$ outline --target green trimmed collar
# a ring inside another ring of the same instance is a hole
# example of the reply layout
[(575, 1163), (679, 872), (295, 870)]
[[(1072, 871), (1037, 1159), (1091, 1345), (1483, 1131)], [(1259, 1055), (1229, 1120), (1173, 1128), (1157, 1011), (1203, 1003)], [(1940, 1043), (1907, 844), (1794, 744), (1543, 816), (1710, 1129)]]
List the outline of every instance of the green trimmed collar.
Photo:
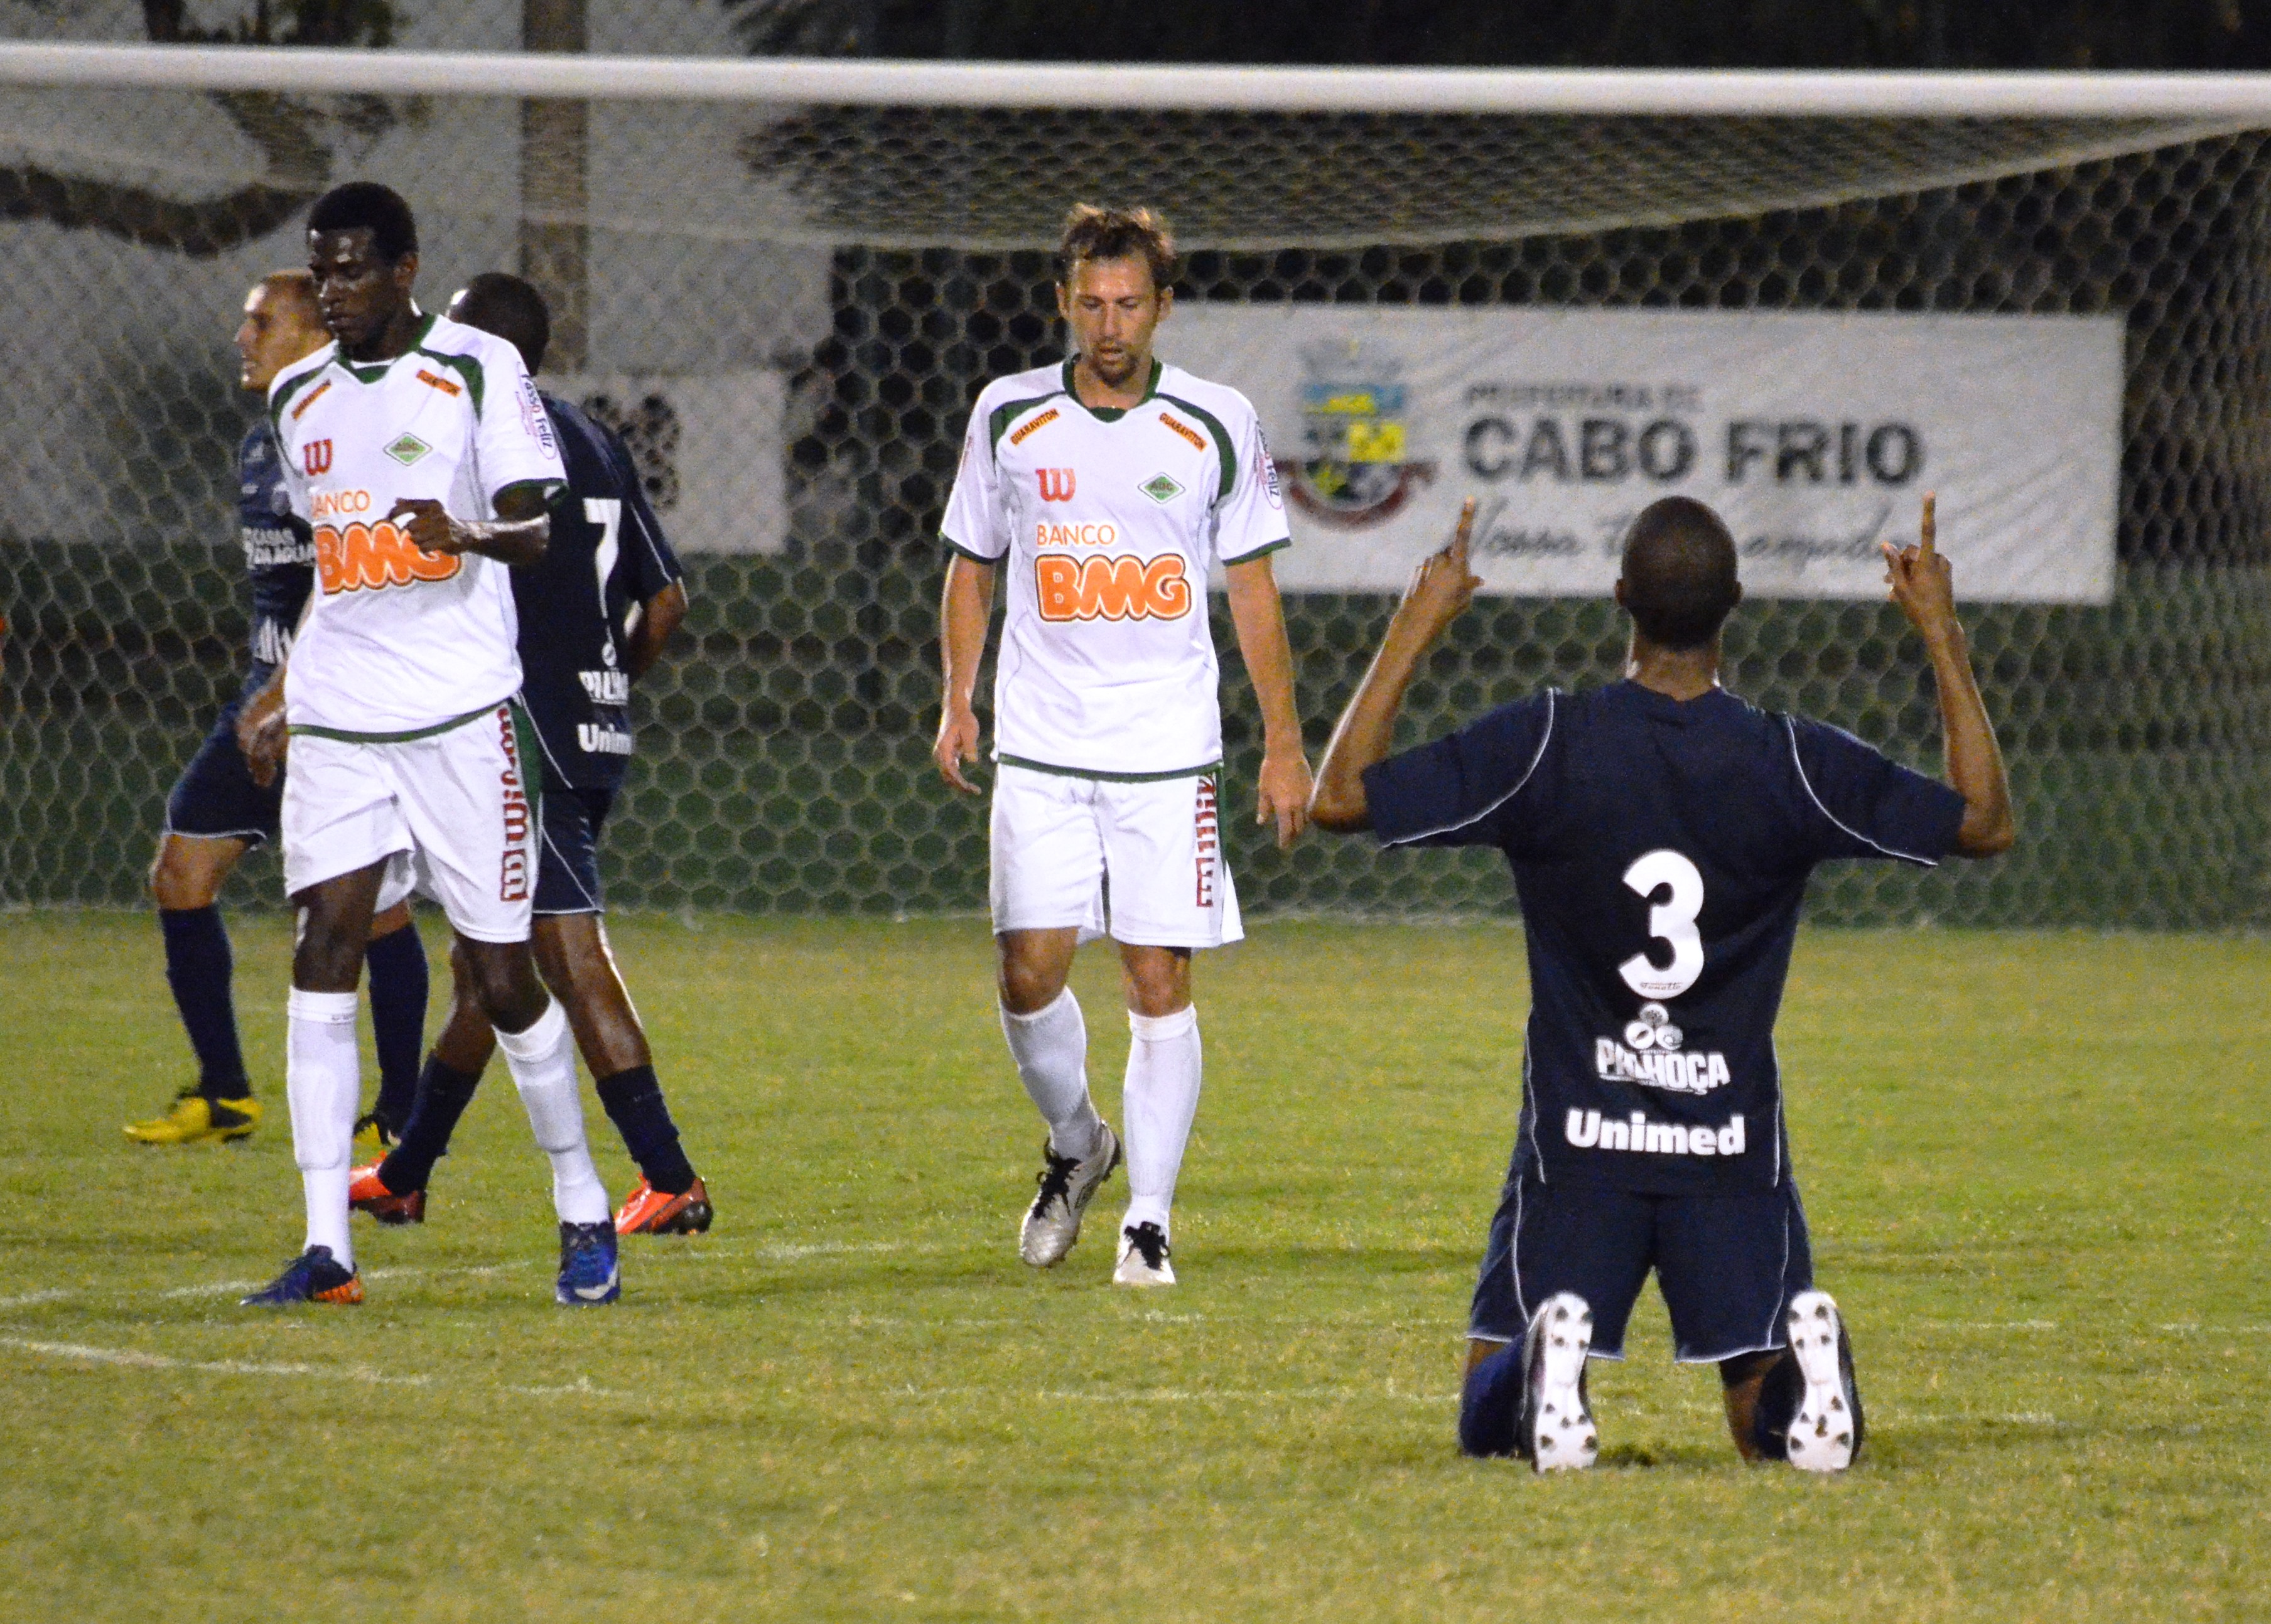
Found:
[(400, 354), (380, 361), (360, 363), (348, 360), (342, 352), (335, 350), (335, 362), (357, 381), (368, 384), (382, 381), (394, 362), (421, 348), (436, 319), (434, 314), (420, 311), (413, 302), (412, 309), (420, 318), (409, 344)]
[[(1107, 423), (1116, 421), (1134, 408), (1091, 407), (1082, 402), (1076, 388), (1074, 374), (1078, 356), (1068, 355), (1062, 365), (1061, 378), (1064, 393), (1098, 421)], [(1155, 355), (1143, 397), (1137, 406), (1149, 401), (1157, 394), (1163, 372), (1163, 364)]]

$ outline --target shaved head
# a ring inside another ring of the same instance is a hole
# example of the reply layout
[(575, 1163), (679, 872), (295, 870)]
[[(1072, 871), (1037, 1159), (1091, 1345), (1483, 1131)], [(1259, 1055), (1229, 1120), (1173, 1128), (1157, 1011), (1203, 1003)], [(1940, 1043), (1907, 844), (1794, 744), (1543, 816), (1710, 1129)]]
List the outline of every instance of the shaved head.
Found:
[(1709, 507), (1692, 498), (1672, 495), (1652, 503), (1635, 518), (1625, 539), (1617, 599), (1648, 640), (1669, 650), (1689, 650), (1709, 646), (1741, 597), (1734, 541), (1724, 523)]
[(250, 287), (242, 305), (242, 319), (234, 339), (240, 356), (240, 386), (249, 391), (265, 391), (279, 371), (323, 346), (330, 339), (323, 322), (313, 277), (305, 270), (284, 270), (270, 273)]
[(318, 332), (322, 332), (321, 314), (317, 302), (315, 280), (311, 273), (303, 267), (274, 271), (261, 279), (259, 287), (268, 291), (273, 308), (290, 312), (293, 319), (302, 320)]

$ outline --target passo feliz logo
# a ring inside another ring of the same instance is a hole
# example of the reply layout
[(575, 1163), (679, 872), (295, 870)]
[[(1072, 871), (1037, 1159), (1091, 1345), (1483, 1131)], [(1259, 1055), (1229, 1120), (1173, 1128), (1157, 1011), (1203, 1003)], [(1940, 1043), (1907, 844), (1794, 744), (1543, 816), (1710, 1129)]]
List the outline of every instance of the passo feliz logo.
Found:
[(447, 579), (459, 573), (463, 560), (457, 555), (427, 553), (391, 522), (383, 520), (374, 525), (357, 522), (339, 529), (329, 525), (317, 528), (314, 538), (319, 580), (326, 595)]
[(1038, 607), (1042, 621), (1058, 622), (1101, 620), (1175, 619), (1191, 612), (1193, 594), (1181, 556), (1171, 552), (1146, 562), (1131, 555), (1075, 557), (1046, 554), (1035, 560)]

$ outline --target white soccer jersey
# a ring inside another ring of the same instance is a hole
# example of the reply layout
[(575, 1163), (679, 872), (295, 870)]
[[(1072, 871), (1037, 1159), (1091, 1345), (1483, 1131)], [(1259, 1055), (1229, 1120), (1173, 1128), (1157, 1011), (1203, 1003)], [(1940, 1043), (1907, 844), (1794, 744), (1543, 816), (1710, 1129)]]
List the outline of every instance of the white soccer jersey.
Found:
[(994, 380), (974, 406), (942, 528), (947, 542), (972, 559), (1005, 567), (1006, 621), (994, 689), (996, 758), (1006, 763), (1100, 777), (1136, 778), (1195, 775), (1221, 759), (1217, 665), (1208, 622), (1206, 585), (1211, 562), (1244, 562), (1289, 544), (1290, 535), (1274, 471), (1253, 407), (1239, 392), (1156, 361), (1143, 401), (1129, 409), (1089, 409), (1076, 399), (1070, 361)]
[(517, 352), (509, 342), (473, 328), (427, 314), (408, 352), (389, 361), (358, 365), (328, 346), (277, 376), (269, 396), (294, 510), (313, 526), (317, 574), (309, 619), (294, 645), (286, 680), (287, 719), (291, 726), (360, 736), (416, 734), (494, 706), (520, 689), (516, 613), (506, 564), (482, 556), (429, 555), (386, 519), (399, 497), (437, 499), (452, 517), (470, 522), (495, 518), (495, 495), (518, 482), (564, 483), (565, 473), (551, 426)]

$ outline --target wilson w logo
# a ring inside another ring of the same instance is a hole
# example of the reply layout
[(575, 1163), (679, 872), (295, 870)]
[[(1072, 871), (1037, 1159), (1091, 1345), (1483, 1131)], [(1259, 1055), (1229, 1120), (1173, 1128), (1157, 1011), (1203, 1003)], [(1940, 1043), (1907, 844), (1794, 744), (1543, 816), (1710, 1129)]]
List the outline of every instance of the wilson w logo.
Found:
[(332, 465), (333, 447), (331, 440), (325, 438), (309, 442), (302, 447), (302, 461), (304, 473), (310, 476), (319, 475), (329, 471)]
[(358, 522), (339, 529), (324, 525), (314, 533), (317, 570), (324, 592), (328, 594), (451, 578), (463, 568), (459, 555), (427, 553), (393, 524), (383, 520), (375, 526)]
[(1040, 495), (1044, 502), (1065, 502), (1073, 499), (1076, 488), (1076, 471), (1067, 468), (1041, 468), (1037, 471)]
[(1190, 611), (1194, 597), (1181, 556), (1168, 553), (1147, 562), (1128, 555), (1077, 559), (1059, 555), (1044, 555), (1035, 560), (1039, 612), (1045, 622), (1179, 618)]

